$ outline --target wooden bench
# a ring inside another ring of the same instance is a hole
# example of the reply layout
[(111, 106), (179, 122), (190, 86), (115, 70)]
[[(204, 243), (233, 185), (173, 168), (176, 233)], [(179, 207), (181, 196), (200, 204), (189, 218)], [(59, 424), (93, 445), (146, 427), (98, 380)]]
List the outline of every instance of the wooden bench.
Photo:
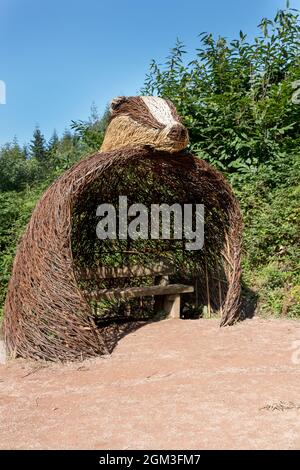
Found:
[(154, 277), (154, 285), (150, 286), (132, 287), (104, 289), (98, 289), (90, 292), (85, 290), (84, 293), (89, 300), (98, 301), (103, 299), (128, 298), (151, 296), (155, 296), (155, 308), (156, 312), (163, 310), (166, 314), (168, 318), (180, 318), (180, 294), (187, 293), (191, 293), (195, 290), (193, 286), (180, 284), (169, 284), (169, 275), (173, 273), (173, 269), (162, 262), (151, 267), (144, 267), (136, 265), (119, 268), (104, 267), (90, 268), (82, 268), (79, 274), (81, 278), (85, 280), (108, 279), (146, 277)]

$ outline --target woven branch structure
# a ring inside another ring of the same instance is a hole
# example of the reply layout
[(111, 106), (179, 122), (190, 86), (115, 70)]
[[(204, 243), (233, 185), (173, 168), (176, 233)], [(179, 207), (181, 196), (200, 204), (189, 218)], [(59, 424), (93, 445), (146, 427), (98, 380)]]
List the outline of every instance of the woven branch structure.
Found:
[[(239, 206), (228, 183), (221, 174), (205, 162), (185, 152), (172, 154), (155, 150), (148, 146), (138, 146), (129, 148), (97, 153), (79, 162), (55, 181), (49, 188), (38, 203), (19, 245), (14, 263), (5, 306), (4, 330), (7, 349), (10, 355), (51, 360), (76, 360), (107, 353), (109, 349), (107, 335), (103, 328), (96, 326), (92, 308), (81, 287), (76, 262), (72, 248), (72, 228), (74, 211), (85, 196), (87, 189), (96, 184), (100, 190), (110, 171), (120, 168), (137, 167), (139, 162), (148, 163), (152, 169), (161, 179), (162, 184), (167, 184), (172, 175), (176, 174), (190, 191), (197, 195), (197, 200), (210, 208), (218, 208), (217, 214), (223, 213), (224, 218), (214, 220), (218, 232), (215, 238), (220, 240), (221, 248), (218, 253), (218, 265), (215, 269), (208, 259), (209, 273), (208, 281), (212, 283), (215, 274), (219, 269), (222, 262), (227, 287), (221, 307), (221, 325), (232, 325), (239, 317), (241, 237), (242, 223)], [(212, 302), (214, 290), (211, 286), (210, 297)], [(204, 264), (198, 278), (203, 278)], [(111, 329), (110, 335), (116, 335), (115, 330)], [(205, 284), (200, 287), (205, 290)]]

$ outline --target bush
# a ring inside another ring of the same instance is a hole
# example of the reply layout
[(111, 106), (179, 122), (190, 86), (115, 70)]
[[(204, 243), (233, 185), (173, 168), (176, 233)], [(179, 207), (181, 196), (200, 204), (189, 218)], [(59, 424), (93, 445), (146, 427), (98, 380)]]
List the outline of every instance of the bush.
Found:
[(247, 41), (247, 37), (241, 30), (238, 39), (230, 41), (222, 37), (215, 39), (209, 33), (200, 33), (200, 47), (196, 51), (194, 59), (187, 65), (184, 60), (186, 51), (183, 44), (178, 40), (164, 66), (159, 66), (153, 60), (142, 91), (145, 94), (157, 94), (173, 101), (189, 130), (191, 141), (191, 149), (195, 154), (211, 163), (223, 171), (230, 173), (237, 172), (253, 171), (261, 164), (271, 162), (274, 157), (298, 149), (300, 141), (300, 106), (294, 103), (292, 97), (294, 92), (293, 85), (300, 75), (300, 25), (297, 12), (289, 9), (279, 11), (273, 20), (263, 19), (259, 26), (259, 33), (251, 43)]

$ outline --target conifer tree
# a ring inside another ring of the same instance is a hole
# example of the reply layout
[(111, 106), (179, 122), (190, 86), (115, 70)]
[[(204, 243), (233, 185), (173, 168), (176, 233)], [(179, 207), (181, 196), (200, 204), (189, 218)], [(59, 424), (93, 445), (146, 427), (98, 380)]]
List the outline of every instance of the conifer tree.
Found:
[(45, 165), (47, 164), (48, 156), (47, 154), (46, 143), (44, 136), (40, 130), (39, 127), (36, 127), (30, 145), (30, 151), (31, 157), (36, 158), (37, 161), (42, 164)]
[(55, 129), (54, 130), (52, 136), (49, 141), (48, 146), (48, 150), (49, 154), (53, 155), (57, 151), (59, 140), (59, 138)]

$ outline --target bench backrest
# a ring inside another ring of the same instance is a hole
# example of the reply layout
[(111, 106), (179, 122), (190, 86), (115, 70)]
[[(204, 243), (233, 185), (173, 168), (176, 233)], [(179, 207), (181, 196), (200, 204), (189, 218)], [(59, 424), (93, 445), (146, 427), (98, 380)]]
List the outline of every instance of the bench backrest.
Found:
[(148, 267), (144, 267), (140, 265), (136, 265), (120, 267), (109, 267), (101, 266), (89, 268), (82, 268), (79, 270), (79, 274), (82, 279), (92, 279), (97, 278), (102, 279), (125, 278), (137, 277), (152, 276), (166, 276), (171, 274), (174, 272), (174, 268), (167, 264), (162, 262), (161, 262)]

